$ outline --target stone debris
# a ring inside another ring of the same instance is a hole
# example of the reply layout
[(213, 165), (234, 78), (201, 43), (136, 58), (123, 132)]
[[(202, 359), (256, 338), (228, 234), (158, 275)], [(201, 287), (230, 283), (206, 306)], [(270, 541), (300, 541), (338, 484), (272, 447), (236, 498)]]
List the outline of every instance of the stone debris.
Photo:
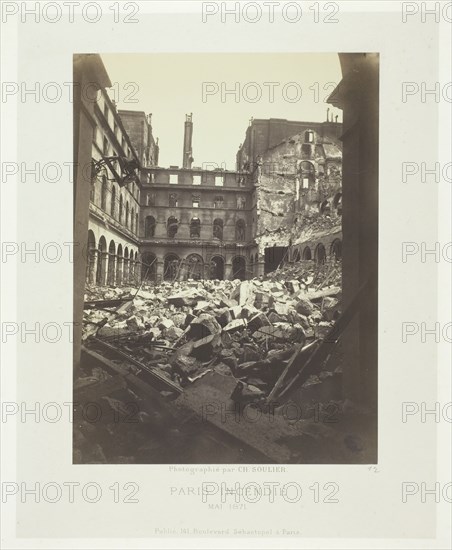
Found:
[[(271, 272), (268, 277), (244, 281), (192, 280), (171, 283), (163, 281), (160, 285), (117, 289), (97, 288), (87, 293), (86, 300), (124, 299), (126, 305), (108, 310), (86, 309), (84, 313), (85, 338), (88, 343), (93, 335), (114, 345), (140, 362), (160, 371), (162, 375), (184, 387), (211, 369), (236, 378), (244, 385), (238, 394), (246, 396), (268, 394), (272, 385), (284, 369), (295, 345), (305, 345), (316, 339), (325, 338), (341, 311), (341, 294), (335, 279), (322, 289), (319, 283), (319, 266), (308, 268), (301, 263), (296, 267), (289, 265), (279, 270), (279, 279), (275, 281)], [(332, 268), (324, 267), (325, 278)], [(317, 280), (317, 288), (311, 283)]]
[[(187, 461), (195, 462), (199, 454), (198, 423), (195, 408), (211, 402), (211, 384), (220, 375), (216, 398), (225, 401), (230, 408), (251, 406), (265, 413), (269, 404), (281, 403), (274, 410), (278, 428), (278, 444), (287, 445), (293, 454), (293, 461), (308, 462), (317, 458), (319, 448), (329, 441), (342, 452), (340, 460), (365, 462), (369, 454), (368, 441), (363, 442), (356, 434), (353, 426), (349, 429), (342, 421), (351, 417), (341, 402), (342, 353), (340, 344), (331, 344), (332, 358), (319, 363), (319, 368), (307, 370), (295, 393), (284, 394), (289, 385), (309, 362), (322, 341), (329, 342), (327, 336), (340, 325), (342, 312), (340, 278), (335, 275), (326, 282), (318, 274), (327, 278), (332, 271), (329, 266), (307, 266), (301, 262), (297, 265), (287, 265), (280, 269), (278, 280), (271, 272), (267, 277), (245, 281), (192, 280), (181, 282), (117, 289), (104, 288), (88, 289), (86, 299), (91, 304), (84, 312), (85, 347), (100, 355), (109, 351), (97, 346), (101, 342), (127, 355), (131, 360), (111, 352), (109, 360), (127, 370), (124, 375), (110, 377), (98, 366), (86, 371), (75, 383), (75, 401), (82, 403), (95, 400), (102, 406), (102, 421), (93, 426), (83, 417), (83, 408), (74, 412), (74, 463), (137, 463), (174, 462), (174, 455), (184, 461), (181, 453), (192, 452)], [(184, 412), (182, 425), (169, 417), (191, 391), (194, 397), (192, 410)], [(212, 453), (219, 446), (209, 431), (202, 445), (212, 445)], [(139, 381), (145, 381), (152, 392), (144, 395)], [(102, 307), (93, 307), (96, 301), (104, 301)], [(249, 461), (263, 462), (260, 455)], [(105, 305), (106, 300), (112, 300), (111, 308)], [(135, 386), (130, 386), (129, 376), (133, 378)], [(340, 263), (333, 268), (340, 273)], [(233, 422), (232, 436), (237, 425)]]

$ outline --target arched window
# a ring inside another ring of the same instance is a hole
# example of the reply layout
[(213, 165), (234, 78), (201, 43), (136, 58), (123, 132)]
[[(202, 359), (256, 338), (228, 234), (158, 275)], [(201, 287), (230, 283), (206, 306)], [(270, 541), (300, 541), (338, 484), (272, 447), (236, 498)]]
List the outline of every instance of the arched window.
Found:
[(241, 242), (245, 241), (245, 224), (244, 220), (240, 219), (236, 222), (235, 232), (236, 242)]
[(145, 237), (147, 238), (151, 238), (155, 236), (156, 221), (154, 217), (152, 216), (147, 216), (145, 219)]
[(173, 238), (174, 238), (177, 233), (178, 229), (178, 219), (173, 216), (170, 216), (167, 221), (167, 233), (168, 237)]
[(120, 195), (119, 208), (119, 222), (122, 223), (123, 219), (123, 197), (124, 196)]
[(223, 240), (223, 220), (221, 219), (215, 219), (213, 223), (213, 238), (216, 238), (220, 240)]
[(193, 217), (190, 223), (190, 238), (200, 238), (201, 224), (200, 219), (197, 217)]
[(315, 169), (314, 165), (310, 162), (306, 161), (302, 161), (300, 165), (300, 169), (302, 182), (302, 188), (307, 189), (314, 186), (315, 182)]
[(179, 267), (180, 260), (178, 256), (174, 254), (168, 254), (164, 260), (164, 272), (163, 276), (164, 280), (168, 280), (173, 281), (178, 277)]
[(300, 253), (299, 249), (295, 249), (293, 252), (293, 262), (299, 262), (300, 260)]
[(130, 224), (130, 228), (133, 234), (134, 230), (135, 214), (134, 208), (132, 207), (131, 211)]
[(202, 279), (204, 276), (204, 264), (203, 260), (201, 256), (197, 254), (191, 254), (186, 258), (187, 266), (187, 278), (192, 279)]
[(246, 262), (245, 258), (241, 256), (238, 256), (232, 259), (232, 278), (235, 279), (245, 280), (246, 278)]
[(341, 240), (337, 239), (335, 240), (334, 240), (331, 246), (331, 255), (336, 261), (341, 259), (342, 257), (342, 244)]
[(307, 143), (313, 143), (314, 141), (314, 132), (311, 130), (309, 130), (305, 132), (304, 137), (304, 141)]
[(155, 281), (156, 279), (157, 258), (154, 253), (147, 252), (143, 254), (141, 263), (142, 269), (141, 274), (142, 272), (142, 279), (145, 281)]
[(215, 256), (211, 258), (210, 269), (210, 277), (213, 279), (223, 280), (224, 278), (224, 261), (223, 257), (219, 256)]
[(128, 228), (129, 226), (129, 204), (127, 200), (126, 204), (125, 213), (125, 227)]
[(317, 264), (324, 264), (326, 260), (326, 252), (325, 248), (323, 244), (319, 244), (316, 248), (315, 253), (315, 260)]
[(306, 246), (303, 252), (303, 260), (310, 260), (312, 259), (312, 255), (310, 247)]
[(340, 215), (342, 214), (342, 193), (340, 192), (336, 194), (333, 200), (333, 205), (336, 210), (337, 214)]
[(139, 218), (138, 213), (136, 213), (135, 218), (135, 232), (138, 236), (139, 230)]
[(101, 198), (101, 206), (102, 210), (106, 211), (107, 188), (107, 179), (105, 175), (103, 176), (102, 177)]
[(116, 189), (114, 185), (112, 185), (111, 198), (111, 207), (110, 211), (111, 215), (114, 219), (115, 216), (116, 202)]
[(329, 214), (330, 212), (330, 206), (328, 200), (324, 200), (320, 205), (319, 208), (321, 214)]

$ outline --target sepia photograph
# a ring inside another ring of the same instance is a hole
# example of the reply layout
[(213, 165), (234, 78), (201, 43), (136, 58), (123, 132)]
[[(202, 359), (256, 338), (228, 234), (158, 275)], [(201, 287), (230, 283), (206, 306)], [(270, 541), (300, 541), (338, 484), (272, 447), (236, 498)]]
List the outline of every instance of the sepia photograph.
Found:
[(230, 550), (450, 550), (452, 546), (452, 429), (451, 214), (452, 2), (377, 0), (214, 1), (192, 0), (78, 1), (12, 0), (0, 2), (1, 226), (0, 516), (2, 549), (95, 550)]
[[(76, 464), (259, 463), (306, 464), (375, 464), (377, 460), (377, 341), (379, 54), (366, 53), (214, 54), (74, 54), (74, 222), (76, 241), (86, 244), (74, 263), (74, 398), (73, 459)], [(302, 84), (293, 80), (294, 66), (303, 77)]]

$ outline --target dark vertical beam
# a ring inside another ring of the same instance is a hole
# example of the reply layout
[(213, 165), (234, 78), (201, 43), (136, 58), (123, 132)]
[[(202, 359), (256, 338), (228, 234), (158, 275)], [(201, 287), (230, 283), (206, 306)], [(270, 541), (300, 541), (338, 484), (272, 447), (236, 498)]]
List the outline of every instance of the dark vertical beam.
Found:
[(74, 370), (76, 374), (80, 363), (81, 345), (81, 337), (87, 254), (87, 247), (91, 175), (90, 169), (92, 154), (93, 130), (95, 126), (95, 120), (93, 116), (96, 99), (96, 93), (99, 89), (110, 87), (111, 84), (100, 56), (96, 54), (74, 55), (73, 63), (74, 101), (73, 119), (74, 129), (74, 229), (74, 284), (73, 307), (74, 326), (73, 335), (73, 350)]
[(354, 401), (364, 403), (377, 411), (378, 293), (377, 289), (378, 259), (378, 183), (379, 141), (379, 55), (371, 53), (365, 54), (339, 54), (343, 76), (342, 80), (328, 100), (343, 110), (343, 183), (343, 225), (343, 289), (344, 309), (351, 302), (357, 290), (371, 278), (375, 283), (364, 297), (360, 313), (349, 326), (344, 335), (344, 396)]

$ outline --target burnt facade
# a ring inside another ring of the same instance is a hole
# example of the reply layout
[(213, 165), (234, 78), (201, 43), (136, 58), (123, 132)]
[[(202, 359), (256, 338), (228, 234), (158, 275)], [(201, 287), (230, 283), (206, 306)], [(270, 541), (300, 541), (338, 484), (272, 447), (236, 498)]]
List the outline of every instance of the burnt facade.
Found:
[[(260, 276), (287, 262), (310, 260), (322, 263), (329, 257), (341, 258), (341, 207), (342, 156), (339, 139), (341, 125), (329, 120), (323, 123), (286, 121), (277, 119), (252, 121), (246, 132), (245, 140), (237, 155), (237, 170), (205, 170), (193, 166), (192, 136), (193, 132), (192, 114), (186, 115), (181, 166), (158, 167), (159, 145), (153, 135), (150, 115), (133, 111), (118, 111), (104, 91), (95, 110), (96, 125), (93, 137), (92, 157), (94, 164), (104, 157), (120, 157), (135, 160), (139, 166), (139, 178), (124, 186), (118, 185), (107, 166), (92, 180), (86, 276), (88, 284), (109, 285), (137, 283), (144, 279), (151, 282), (182, 280), (187, 278), (246, 279)], [(283, 135), (296, 130), (296, 134)]]
[(246, 174), (226, 171), (205, 171), (195, 168), (191, 169), (175, 167), (142, 169), (142, 198), (140, 212), (140, 223), (142, 263), (142, 276), (151, 281), (172, 280), (180, 278), (249, 278), (250, 260), (249, 250), (253, 237), (250, 221), (253, 187), (248, 183)]
[[(283, 263), (307, 260), (323, 263), (328, 259), (340, 260), (342, 243), (341, 226), (342, 200), (342, 153), (340, 140), (341, 124), (330, 121), (322, 123), (277, 121), (271, 119), (267, 121), (253, 121), (247, 130), (245, 143), (238, 152), (238, 159), (247, 159), (245, 165), (249, 163), (255, 188), (255, 217), (254, 231), (255, 253), (264, 265), (264, 272), (272, 271)], [(290, 131), (295, 128), (302, 129), (297, 133), (286, 137), (264, 151), (262, 144), (270, 142), (284, 130)]]

